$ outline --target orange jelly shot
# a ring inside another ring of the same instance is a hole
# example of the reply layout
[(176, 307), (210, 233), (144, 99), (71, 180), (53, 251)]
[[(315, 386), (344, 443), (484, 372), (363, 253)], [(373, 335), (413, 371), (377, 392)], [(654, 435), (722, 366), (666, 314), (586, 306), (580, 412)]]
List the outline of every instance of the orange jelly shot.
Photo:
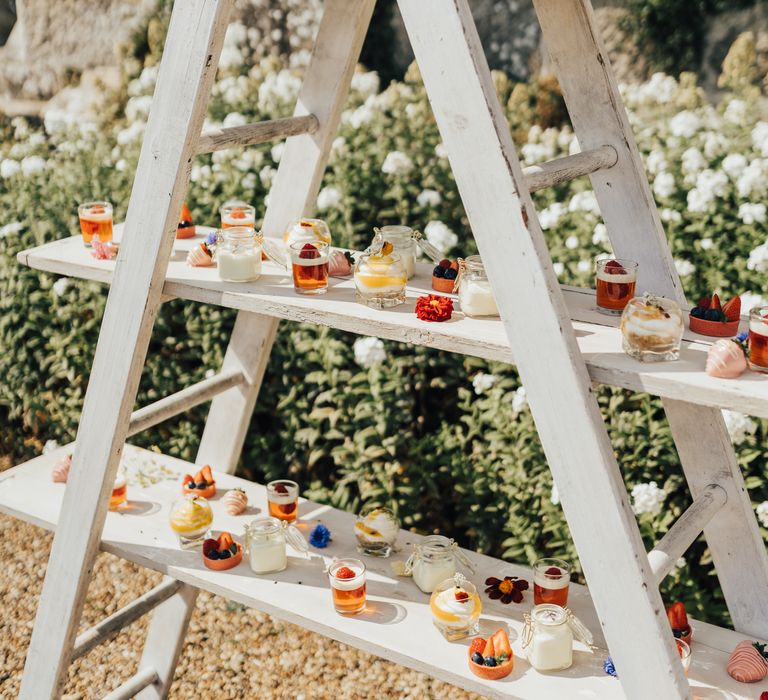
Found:
[(106, 243), (112, 241), (113, 235), (113, 209), (111, 204), (107, 202), (90, 202), (79, 206), (78, 210), (80, 225), (83, 241), (86, 246), (91, 246), (94, 236), (98, 236), (98, 240), (102, 243)]
[(329, 569), (329, 578), (332, 592), (334, 608), (340, 615), (354, 615), (363, 611), (366, 606), (366, 583), (365, 566), (361, 561), (354, 559), (342, 559), (333, 563)]
[(292, 523), (297, 519), (298, 503), (298, 486), (297, 482), (286, 480), (271, 481), (267, 486), (267, 494), (269, 515), (280, 520)]

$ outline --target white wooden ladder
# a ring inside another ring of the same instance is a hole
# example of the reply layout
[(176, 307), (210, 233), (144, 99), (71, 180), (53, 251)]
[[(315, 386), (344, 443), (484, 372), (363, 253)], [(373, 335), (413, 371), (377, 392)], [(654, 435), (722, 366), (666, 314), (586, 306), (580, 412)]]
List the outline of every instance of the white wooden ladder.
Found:
[[(474, 234), (498, 300), (503, 321), (604, 631), (628, 698), (690, 698), (657, 585), (688, 546), (704, 530), (736, 630), (762, 636), (768, 627), (768, 559), (719, 409), (666, 398), (664, 403), (694, 502), (650, 555), (646, 554), (530, 196), (531, 191), (589, 174), (616, 254), (640, 262), (639, 287), (685, 302), (634, 141), (588, 0), (533, 0), (582, 152), (524, 171), (520, 166), (466, 0), (399, 0), (399, 5)], [(91, 630), (75, 638), (121, 452), (127, 436), (213, 397), (197, 460), (232, 472), (238, 460), (277, 326), (278, 319), (240, 310), (220, 374), (131, 415), (194, 156), (200, 153), (287, 137), (262, 229), (267, 236), (280, 236), (289, 220), (311, 214), (375, 0), (328, 0), (293, 118), (200, 134), (230, 12), (231, 0), (185, 0), (174, 7), (155, 94), (130, 201), (123, 242), (107, 304), (77, 438), (71, 475), (58, 525), (24, 673), (21, 697), (30, 700), (59, 697), (70, 661), (155, 607), (139, 672), (108, 697), (160, 698), (167, 696), (197, 593), (196, 588), (170, 579)]]

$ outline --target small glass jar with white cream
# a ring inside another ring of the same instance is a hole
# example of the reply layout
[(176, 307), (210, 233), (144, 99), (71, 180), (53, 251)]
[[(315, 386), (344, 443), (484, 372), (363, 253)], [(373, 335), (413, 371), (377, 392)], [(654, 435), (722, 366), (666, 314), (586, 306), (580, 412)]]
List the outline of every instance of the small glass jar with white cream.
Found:
[(572, 613), (569, 609), (550, 604), (542, 604), (534, 607), (530, 614), (525, 614), (525, 626), (523, 632), (523, 647), (526, 651), (528, 661), (534, 669), (540, 672), (552, 672), (569, 668), (573, 662), (573, 647), (574, 637), (588, 646), (592, 647), (593, 639), (591, 633)]
[(460, 262), (460, 269), (458, 287), (459, 302), (463, 313), (471, 317), (488, 317), (499, 316), (497, 304), (481, 258), (477, 255), (472, 255)]
[(401, 225), (388, 225), (375, 229), (377, 236), (381, 236), (384, 241), (391, 243), (394, 251), (399, 255), (405, 269), (407, 279), (413, 278), (415, 271), (417, 248), (413, 229), (407, 226)]
[(244, 227), (230, 227), (222, 231), (223, 242), (217, 247), (215, 255), (219, 278), (224, 281), (237, 282), (246, 282), (255, 281), (261, 275), (262, 257), (261, 245), (259, 244), (252, 228)]
[(414, 582), (424, 593), (432, 593), (439, 584), (446, 579), (451, 578), (457, 573), (457, 561), (472, 574), (474, 569), (466, 556), (460, 549), (454, 540), (441, 535), (426, 536), (419, 544), (414, 545), (414, 550), (406, 563), (406, 573), (412, 573)]
[(264, 574), (282, 571), (286, 568), (288, 563), (287, 552), (287, 545), (304, 554), (308, 551), (307, 543), (300, 531), (292, 524), (269, 517), (254, 520), (245, 527), (245, 549), (253, 572), (257, 574)]

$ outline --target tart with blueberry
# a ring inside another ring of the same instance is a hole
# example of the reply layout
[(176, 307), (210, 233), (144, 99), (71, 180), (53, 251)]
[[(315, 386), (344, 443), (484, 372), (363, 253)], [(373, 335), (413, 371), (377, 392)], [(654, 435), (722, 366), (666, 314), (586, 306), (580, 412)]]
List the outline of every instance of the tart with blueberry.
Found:
[(176, 239), (185, 239), (194, 237), (196, 232), (195, 226), (193, 222), (192, 217), (186, 202), (184, 202), (182, 208), (176, 234)]
[(682, 602), (677, 601), (666, 610), (667, 616), (675, 638), (690, 644), (692, 640), (692, 630), (687, 617), (685, 606)]
[(459, 266), (458, 261), (451, 261), (443, 258), (433, 270), (432, 277), (432, 288), (443, 293), (453, 293), (456, 280), (458, 276)]
[(242, 546), (233, 540), (232, 535), (228, 532), (222, 532), (217, 539), (206, 539), (203, 543), (202, 547), (203, 561), (206, 567), (213, 570), (221, 571), (233, 568), (239, 564), (242, 560), (243, 553)]
[(487, 639), (479, 638), (474, 639), (468, 650), (470, 670), (477, 676), (486, 680), (499, 680), (507, 676), (512, 672), (514, 664), (514, 656), (507, 633), (501, 627), (495, 634)]
[(212, 498), (216, 493), (216, 483), (213, 478), (210, 465), (205, 465), (201, 470), (196, 473), (194, 477), (189, 474), (185, 474), (182, 481), (182, 493), (201, 496), (207, 499)]
[(689, 325), (691, 331), (712, 337), (734, 337), (738, 332), (741, 307), (741, 301), (739, 296), (735, 296), (723, 305), (716, 293), (702, 298), (690, 312)]

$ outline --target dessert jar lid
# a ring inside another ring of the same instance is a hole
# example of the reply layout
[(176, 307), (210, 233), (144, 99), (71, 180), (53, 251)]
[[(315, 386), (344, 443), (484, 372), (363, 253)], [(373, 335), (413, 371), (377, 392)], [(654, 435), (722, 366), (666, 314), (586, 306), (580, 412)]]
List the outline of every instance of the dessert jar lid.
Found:
[(301, 532), (292, 524), (277, 519), (272, 517), (265, 517), (256, 519), (247, 524), (245, 528), (246, 535), (249, 540), (258, 539), (264, 539), (270, 536), (278, 533), (282, 534), (288, 544), (298, 551), (303, 552), (307, 552), (309, 548), (307, 543)]

